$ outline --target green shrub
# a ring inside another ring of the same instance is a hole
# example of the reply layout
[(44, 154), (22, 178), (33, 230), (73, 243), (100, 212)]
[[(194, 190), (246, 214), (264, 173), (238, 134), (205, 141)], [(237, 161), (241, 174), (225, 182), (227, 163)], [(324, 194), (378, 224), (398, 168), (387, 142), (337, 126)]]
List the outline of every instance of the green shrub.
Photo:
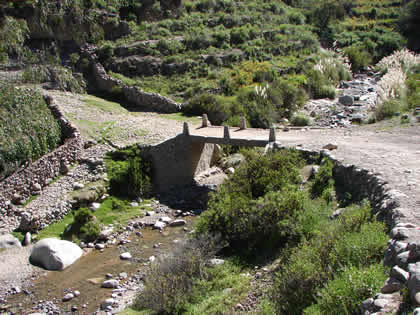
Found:
[(74, 215), (74, 223), (79, 225), (81, 226), (92, 220), (94, 217), (92, 211), (87, 208), (84, 208), (84, 207), (77, 210)]
[(86, 85), (85, 81), (82, 77), (75, 74), (70, 70), (59, 66), (46, 66), (42, 65), (40, 66), (32, 66), (25, 68), (25, 69), (22, 75), (23, 82), (28, 83), (50, 83), (53, 88), (60, 90), (66, 91), (70, 91), (76, 93), (85, 93)]
[(292, 118), (291, 120), (291, 124), (295, 126), (308, 126), (312, 124), (312, 122), (310, 117), (303, 113), (296, 113)]
[(211, 123), (215, 125), (219, 125), (229, 119), (232, 115), (239, 114), (241, 110), (238, 103), (234, 99), (225, 97), (217, 96), (213, 94), (207, 93), (203, 93), (193, 97), (184, 105), (183, 110), (185, 114), (190, 115), (198, 115), (207, 114), (209, 119)]
[(97, 239), (99, 235), (100, 231), (100, 227), (98, 223), (93, 221), (89, 221), (80, 228), (80, 236), (86, 241), (93, 241)]
[(375, 263), (381, 260), (385, 251), (388, 238), (385, 232), (385, 225), (381, 222), (371, 222), (361, 225), (360, 231), (351, 231), (344, 234), (336, 241), (329, 255), (329, 263), (333, 266), (334, 270), (340, 270), (344, 266), (352, 265), (353, 266), (367, 266), (372, 263)]
[(140, 154), (140, 150), (136, 148), (130, 148), (123, 150), (119, 150), (109, 153), (106, 159), (106, 167), (109, 180), (109, 187), (110, 193), (117, 196), (140, 197), (149, 197), (152, 192), (151, 174), (150, 163), (141, 159)]
[(363, 68), (368, 66), (372, 62), (372, 58), (369, 53), (361, 47), (359, 46), (351, 46), (353, 47), (349, 47), (344, 50), (345, 54), (347, 55), (350, 61), (353, 72), (358, 72)]
[(404, 105), (403, 105), (401, 100), (399, 99), (388, 99), (377, 107), (375, 111), (375, 116), (378, 121), (380, 121), (385, 119), (394, 117), (397, 113), (402, 113), (400, 112), (404, 109)]
[(87, 208), (83, 207), (75, 211), (71, 231), (67, 231), (69, 232), (78, 236), (79, 236), (86, 241), (91, 241), (95, 240), (98, 236), (100, 232), (100, 227), (92, 211)]
[(318, 197), (322, 195), (324, 191), (334, 187), (334, 181), (332, 176), (333, 174), (333, 168), (334, 166), (332, 161), (328, 159), (326, 159), (315, 175), (314, 179), (311, 186), (310, 192), (312, 197)]
[[(276, 276), (273, 288), (273, 298), (276, 302), (277, 310), (282, 313), (289, 314), (298, 314), (315, 302), (320, 291), (329, 280), (333, 279), (336, 273), (353, 264), (359, 266), (368, 266), (379, 262), (386, 246), (387, 235), (384, 231), (384, 223), (372, 222), (369, 205), (363, 204), (358, 207), (354, 206), (346, 208), (343, 214), (337, 219), (333, 221), (325, 220), (318, 221), (317, 225), (313, 226), (314, 231), (307, 235), (307, 239), (298, 247), (293, 249), (287, 263), (281, 265), (280, 270)], [(308, 212), (304, 212), (301, 218), (305, 218)], [(359, 304), (363, 301), (359, 300)]]
[(379, 291), (387, 277), (385, 268), (381, 262), (370, 266), (361, 268), (351, 265), (344, 268), (343, 272), (336, 278), (328, 283), (327, 286), (318, 292), (317, 304), (304, 310), (304, 314), (324, 314), (328, 315), (341, 314), (358, 314), (360, 311), (360, 305), (363, 300), (372, 296)]
[(236, 170), (234, 174), (220, 186), (217, 192), (211, 195), (209, 203), (209, 210), (202, 214), (197, 226), (198, 233), (213, 233), (220, 234), (223, 240), (228, 241), (233, 249), (243, 253), (250, 253), (258, 249), (283, 246), (285, 242), (299, 239), (299, 232), (296, 225), (297, 219), (302, 211), (305, 198), (304, 193), (298, 190), (297, 185), (300, 181), (300, 176), (296, 166), (301, 163), (296, 152), (282, 151), (278, 153), (263, 155), (248, 152), (246, 159)]

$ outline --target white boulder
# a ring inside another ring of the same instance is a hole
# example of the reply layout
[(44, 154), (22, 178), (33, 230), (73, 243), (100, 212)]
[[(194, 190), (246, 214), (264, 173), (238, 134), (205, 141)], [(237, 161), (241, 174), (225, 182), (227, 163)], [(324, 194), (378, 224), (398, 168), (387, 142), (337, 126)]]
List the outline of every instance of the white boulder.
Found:
[(81, 257), (83, 252), (81, 248), (77, 245), (73, 243), (68, 241), (51, 238), (46, 238), (36, 243), (32, 250), (31, 254), (29, 259), (32, 264), (38, 265), (48, 270), (62, 270), (69, 266)]
[(22, 247), (22, 246), (19, 240), (10, 234), (2, 234), (4, 235), (0, 235), (0, 248), (18, 248)]

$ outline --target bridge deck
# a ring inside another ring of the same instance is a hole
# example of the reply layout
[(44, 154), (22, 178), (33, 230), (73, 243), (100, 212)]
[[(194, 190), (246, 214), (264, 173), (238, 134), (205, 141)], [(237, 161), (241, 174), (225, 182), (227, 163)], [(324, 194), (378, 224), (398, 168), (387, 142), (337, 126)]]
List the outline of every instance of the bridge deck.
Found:
[(260, 146), (264, 147), (269, 141), (270, 129), (264, 129), (250, 128), (242, 130), (237, 127), (229, 127), (229, 137), (225, 137), (225, 131), (223, 126), (212, 126), (208, 127), (194, 126), (189, 128), (189, 132), (190, 136), (193, 141), (209, 143), (222, 144), (245, 146)]

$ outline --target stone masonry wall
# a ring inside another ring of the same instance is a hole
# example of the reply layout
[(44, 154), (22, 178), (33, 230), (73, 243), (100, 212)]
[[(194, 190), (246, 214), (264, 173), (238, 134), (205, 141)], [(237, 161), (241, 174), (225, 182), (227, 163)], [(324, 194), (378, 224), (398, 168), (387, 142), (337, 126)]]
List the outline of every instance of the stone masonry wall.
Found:
[(182, 105), (168, 98), (156, 93), (150, 93), (143, 91), (138, 87), (125, 85), (122, 81), (109, 76), (103, 66), (100, 64), (96, 55), (94, 47), (87, 46), (82, 48), (82, 55), (90, 60), (93, 85), (100, 91), (109, 94), (121, 94), (127, 102), (136, 106), (141, 109), (145, 109), (165, 113), (174, 113), (180, 111)]
[(45, 100), (54, 116), (59, 122), (61, 126), (64, 143), (52, 152), (42, 157), (38, 160), (30, 164), (20, 168), (0, 183), (0, 228), (5, 226), (18, 224), (18, 222), (10, 222), (18, 220), (22, 210), (14, 206), (13, 203), (17, 204), (21, 204), (31, 196), (40, 193), (41, 189), (49, 183), (54, 178), (60, 174), (60, 170), (73, 163), (78, 160), (83, 149), (83, 141), (77, 129), (63, 114), (50, 96), (43, 95)]

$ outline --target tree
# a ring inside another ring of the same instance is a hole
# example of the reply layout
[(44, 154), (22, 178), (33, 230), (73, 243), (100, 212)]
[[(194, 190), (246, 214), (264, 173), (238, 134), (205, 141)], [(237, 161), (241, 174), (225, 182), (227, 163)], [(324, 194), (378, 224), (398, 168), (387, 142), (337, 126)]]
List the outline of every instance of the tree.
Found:
[(407, 38), (408, 42), (408, 48), (417, 52), (420, 52), (420, 1), (416, 0), (412, 0), (405, 6), (400, 17), (399, 22), (399, 28), (401, 33)]

